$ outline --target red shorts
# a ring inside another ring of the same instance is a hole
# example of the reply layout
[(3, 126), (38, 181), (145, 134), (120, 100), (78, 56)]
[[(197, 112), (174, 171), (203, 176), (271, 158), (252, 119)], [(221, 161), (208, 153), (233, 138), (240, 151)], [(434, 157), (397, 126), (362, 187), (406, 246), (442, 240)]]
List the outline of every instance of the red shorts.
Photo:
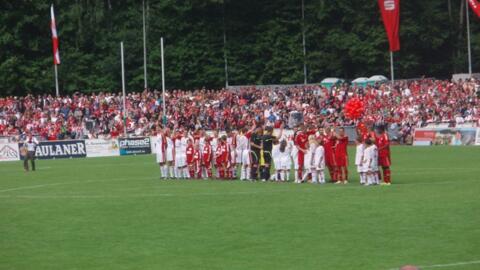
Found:
[(391, 165), (391, 161), (389, 156), (379, 156), (378, 161), (379, 166), (384, 167), (390, 167)]
[(326, 154), (325, 158), (325, 162), (327, 167), (332, 167), (336, 166), (336, 162), (335, 157), (333, 154)]
[(336, 165), (337, 166), (342, 167), (346, 167), (348, 164), (347, 156), (345, 155), (340, 155), (342, 156), (337, 156), (335, 157)]

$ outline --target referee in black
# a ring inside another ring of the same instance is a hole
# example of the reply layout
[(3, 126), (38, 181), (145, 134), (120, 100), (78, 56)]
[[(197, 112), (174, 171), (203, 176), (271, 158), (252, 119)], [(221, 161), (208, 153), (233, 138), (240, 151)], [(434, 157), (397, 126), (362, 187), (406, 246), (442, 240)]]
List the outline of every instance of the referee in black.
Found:
[(270, 167), (272, 159), (272, 154), (273, 140), (277, 137), (273, 136), (273, 127), (268, 125), (265, 129), (264, 135), (262, 136), (262, 140), (264, 164), (262, 165), (260, 170), (261, 172), (261, 177), (262, 181), (268, 181), (270, 178)]
[(261, 127), (257, 127), (252, 135), (250, 140), (251, 156), (251, 178), (254, 182), (255, 181), (257, 180), (259, 165), (261, 152), (262, 150), (262, 144), (263, 128)]
[(30, 159), (32, 170), (33, 171), (35, 171), (35, 152), (36, 148), (39, 143), (37, 139), (30, 134), (29, 133), (26, 140), (24, 143), (23, 147), (27, 150), (24, 156), (24, 167), (25, 171), (29, 171), (29, 167), (28, 162)]

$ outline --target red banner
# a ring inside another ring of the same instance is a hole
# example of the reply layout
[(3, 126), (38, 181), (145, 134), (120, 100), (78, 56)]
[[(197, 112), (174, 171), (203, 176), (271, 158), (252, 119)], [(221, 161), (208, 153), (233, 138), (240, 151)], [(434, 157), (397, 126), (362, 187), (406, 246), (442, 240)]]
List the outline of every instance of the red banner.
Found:
[(55, 20), (53, 4), (51, 7), (51, 22), (50, 27), (51, 25), (52, 39), (53, 49), (54, 65), (56, 65), (60, 64), (60, 59), (58, 45), (58, 38), (57, 33)]
[(470, 8), (475, 12), (478, 17), (480, 17), (480, 2), (479, 2), (476, 0), (468, 0)]
[(400, 50), (399, 32), (400, 16), (400, 0), (378, 0), (378, 4), (382, 15), (382, 19), (385, 27), (389, 42), (390, 50), (392, 52)]

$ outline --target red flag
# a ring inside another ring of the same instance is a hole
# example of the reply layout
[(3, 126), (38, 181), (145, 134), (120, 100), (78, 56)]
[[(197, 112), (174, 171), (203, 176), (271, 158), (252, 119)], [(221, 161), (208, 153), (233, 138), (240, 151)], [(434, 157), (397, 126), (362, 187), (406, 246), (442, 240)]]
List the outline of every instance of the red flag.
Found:
[(60, 59), (58, 45), (58, 40), (56, 27), (54, 13), (54, 9), (52, 4), (51, 9), (51, 29), (52, 35), (53, 51), (54, 61), (54, 65), (56, 65), (60, 64)]
[(382, 15), (382, 19), (385, 27), (389, 42), (390, 50), (392, 52), (400, 50), (399, 32), (400, 16), (400, 0), (378, 0), (378, 4)]
[(480, 17), (480, 2), (479, 2), (476, 0), (468, 0), (469, 4), (469, 5), (474, 12), (475, 12), (478, 17)]

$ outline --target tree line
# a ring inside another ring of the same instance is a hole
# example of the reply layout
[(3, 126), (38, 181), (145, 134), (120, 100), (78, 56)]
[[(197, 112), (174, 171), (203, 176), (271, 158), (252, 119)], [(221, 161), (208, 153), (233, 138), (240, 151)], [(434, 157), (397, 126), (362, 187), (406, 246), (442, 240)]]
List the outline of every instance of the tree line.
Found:
[[(389, 75), (389, 61), (388, 44), (376, 0), (305, 0), (305, 21), (301, 16), (301, 0), (146, 0), (146, 12), (149, 88), (161, 88), (160, 37), (165, 37), (166, 85), (168, 89), (219, 88), (225, 86), (224, 56), (227, 56), (229, 85), (262, 84), (286, 84), (303, 83), (303, 71), (302, 26), (305, 30), (308, 74), (308, 81), (314, 83), (326, 77), (340, 77), (348, 79), (377, 74)], [(120, 41), (124, 41), (127, 90), (136, 91), (143, 89), (143, 64), (142, 1), (137, 0), (54, 0), (60, 51), (59, 82), (62, 93), (98, 91), (116, 91), (121, 88)], [(411, 78), (426, 76), (449, 78), (451, 73), (467, 72), (467, 54), (465, 0), (414, 1), (401, 0), (400, 50), (395, 56), (396, 78)], [(0, 28), (0, 95), (35, 93), (54, 93), (54, 80), (49, 9), (52, 1), (19, 0), (15, 1), (1, 1)], [(474, 71), (479, 69), (480, 47), (480, 20), (470, 11)]]

